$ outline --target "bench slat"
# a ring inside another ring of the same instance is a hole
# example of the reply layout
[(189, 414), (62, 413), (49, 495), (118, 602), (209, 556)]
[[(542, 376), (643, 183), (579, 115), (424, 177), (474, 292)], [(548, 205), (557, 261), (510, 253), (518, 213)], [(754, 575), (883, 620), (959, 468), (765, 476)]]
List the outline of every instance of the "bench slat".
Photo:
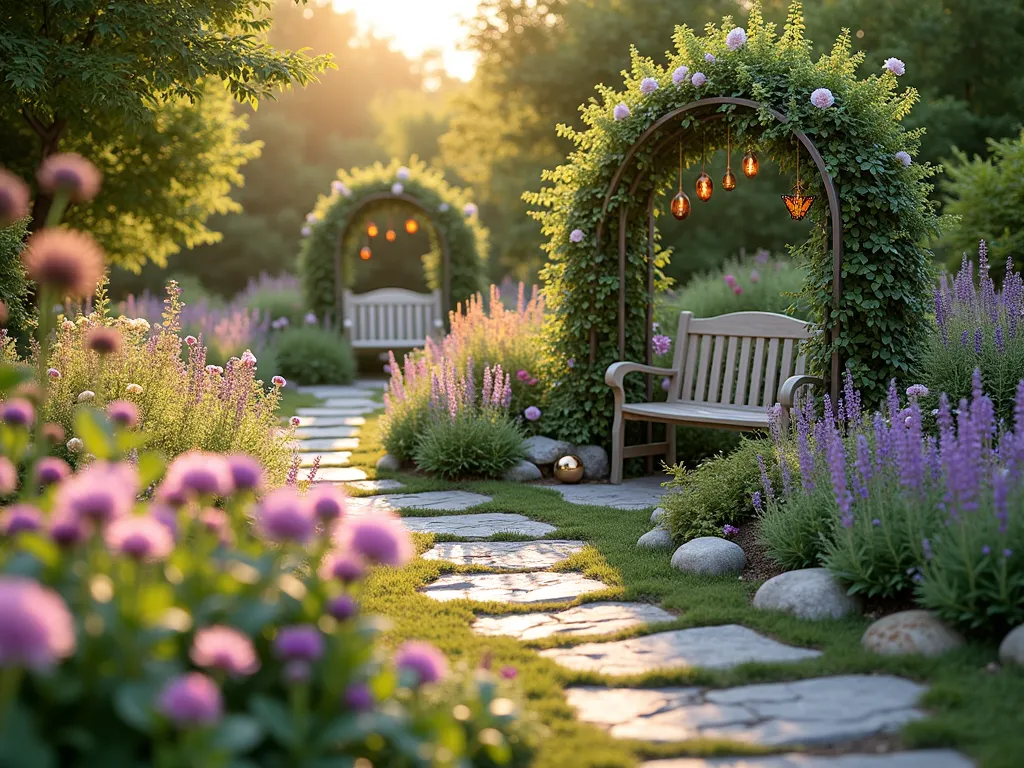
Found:
[(727, 350), (723, 383), (719, 402), (723, 404), (730, 404), (731, 393), (733, 382), (736, 376), (736, 355), (738, 344), (738, 337), (732, 336), (728, 338), (728, 346)]
[(750, 380), (750, 387), (747, 402), (747, 406), (756, 406), (763, 376), (765, 338), (757, 338), (755, 342), (754, 351), (754, 358)]
[(783, 342), (782, 360), (779, 375), (779, 384), (778, 389), (793, 373), (793, 355), (796, 344), (794, 340), (788, 339)]
[(700, 337), (700, 347), (696, 386), (694, 394), (692, 398), (693, 402), (705, 402), (707, 399), (706, 394), (706, 390), (710, 353), (713, 342), (713, 337), (705, 335)]
[(739, 368), (739, 380), (737, 385), (736, 394), (733, 402), (737, 405), (744, 405), (746, 397), (747, 385), (750, 369), (750, 352), (752, 340), (748, 337), (743, 337), (741, 344), (741, 352)]
[(711, 365), (711, 376), (706, 399), (707, 402), (720, 402), (719, 398), (723, 349), (726, 343), (726, 337), (717, 335), (714, 339), (714, 350)]
[(685, 401), (693, 399), (693, 385), (697, 359), (697, 354), (699, 342), (698, 336), (687, 336), (687, 349), (685, 359), (685, 363), (682, 388), (680, 394), (680, 399)]
[(776, 398), (776, 375), (778, 362), (779, 348), (779, 341), (776, 337), (769, 340), (768, 349), (768, 356), (761, 404), (765, 407), (773, 406)]

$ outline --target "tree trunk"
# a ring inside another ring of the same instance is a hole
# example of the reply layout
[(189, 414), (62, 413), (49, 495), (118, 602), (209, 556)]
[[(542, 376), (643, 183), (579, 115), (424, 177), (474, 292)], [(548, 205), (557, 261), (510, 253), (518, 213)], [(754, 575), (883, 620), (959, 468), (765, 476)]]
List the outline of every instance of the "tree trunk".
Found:
[[(41, 146), (40, 166), (50, 156), (57, 153), (59, 144), (67, 122), (62, 119), (55, 119), (49, 128), (43, 133), (36, 132), (40, 136)], [(31, 217), (28, 227), (28, 232), (31, 233), (44, 226), (53, 203), (53, 197), (50, 193), (37, 189), (37, 193), (33, 202)]]

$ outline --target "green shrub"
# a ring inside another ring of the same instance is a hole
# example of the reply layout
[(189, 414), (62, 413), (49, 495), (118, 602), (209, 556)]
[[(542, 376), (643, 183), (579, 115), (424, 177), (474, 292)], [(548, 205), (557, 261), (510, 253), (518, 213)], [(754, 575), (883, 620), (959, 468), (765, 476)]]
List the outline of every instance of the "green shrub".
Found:
[(9, 336), (16, 340), (22, 348), (26, 348), (30, 329), (30, 312), (25, 305), (25, 298), (28, 292), (28, 285), (21, 259), (21, 254), (28, 220), (24, 220), (0, 229), (0, 299), (7, 307), (8, 318), (5, 325)]
[(301, 288), (297, 285), (286, 284), (280, 285), (267, 281), (251, 288), (239, 297), (248, 309), (257, 310), (273, 323), (279, 323), (281, 318), (286, 318), (290, 327), (304, 325), (307, 312)]
[(460, 412), (454, 419), (449, 419), (446, 414), (439, 418), (430, 418), (416, 444), (414, 459), (419, 469), (449, 480), (467, 477), (498, 478), (523, 456), (523, 435), (517, 424), (506, 416), (470, 412)]
[(355, 378), (356, 364), (349, 342), (338, 334), (320, 327), (303, 325), (290, 327), (277, 334), (273, 346), (279, 373), (287, 379), (296, 381), (306, 385), (329, 384), (348, 384)]
[(677, 462), (689, 468), (695, 468), (706, 459), (719, 454), (727, 454), (732, 452), (740, 445), (742, 438), (741, 433), (728, 430), (696, 427), (677, 427)]
[(786, 570), (790, 570), (820, 566), (822, 558), (837, 520), (831, 485), (819, 485), (813, 492), (803, 495), (788, 497), (784, 504), (769, 504), (758, 518), (758, 541), (765, 549), (768, 556)]
[(774, 466), (774, 446), (770, 440), (744, 437), (734, 452), (716, 456), (703, 462), (695, 470), (689, 470), (680, 464), (670, 470), (674, 477), (669, 487), (672, 491), (663, 498), (662, 505), (666, 511), (667, 527), (675, 540), (683, 541), (702, 536), (721, 536), (723, 525), (736, 523), (753, 516), (752, 496), (761, 487), (758, 454), (762, 455), (768, 467)]

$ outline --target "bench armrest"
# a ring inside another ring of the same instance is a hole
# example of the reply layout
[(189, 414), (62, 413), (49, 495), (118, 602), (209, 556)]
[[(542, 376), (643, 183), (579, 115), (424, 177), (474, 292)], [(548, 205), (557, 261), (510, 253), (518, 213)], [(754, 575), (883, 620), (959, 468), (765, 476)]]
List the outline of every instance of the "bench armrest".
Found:
[(812, 385), (822, 387), (824, 386), (824, 381), (821, 377), (806, 375), (795, 375), (788, 378), (783, 384), (779, 391), (779, 404), (787, 411), (793, 407), (797, 390), (806, 385)]
[(614, 362), (608, 368), (605, 375), (605, 382), (614, 389), (623, 390), (625, 376), (631, 373), (638, 372), (647, 374), (658, 375), (671, 378), (678, 374), (674, 369), (661, 368), (633, 362)]

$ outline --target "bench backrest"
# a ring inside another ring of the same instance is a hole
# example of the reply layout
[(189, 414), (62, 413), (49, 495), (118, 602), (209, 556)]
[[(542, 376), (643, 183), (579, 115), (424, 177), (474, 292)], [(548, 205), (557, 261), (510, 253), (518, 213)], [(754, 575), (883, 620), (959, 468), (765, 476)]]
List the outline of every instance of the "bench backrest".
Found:
[(384, 288), (360, 294), (345, 291), (343, 295), (344, 321), (353, 348), (374, 349), (411, 348), (422, 346), (443, 320), (440, 291), (423, 294), (400, 288)]
[(683, 311), (680, 316), (673, 367), (683, 375), (676, 376), (668, 395), (669, 401), (716, 403), (743, 407), (759, 411), (776, 403), (779, 387), (792, 375), (805, 373), (806, 355), (802, 343), (813, 335), (806, 322), (788, 316), (764, 312), (738, 312), (715, 317), (696, 319), (691, 312)]

